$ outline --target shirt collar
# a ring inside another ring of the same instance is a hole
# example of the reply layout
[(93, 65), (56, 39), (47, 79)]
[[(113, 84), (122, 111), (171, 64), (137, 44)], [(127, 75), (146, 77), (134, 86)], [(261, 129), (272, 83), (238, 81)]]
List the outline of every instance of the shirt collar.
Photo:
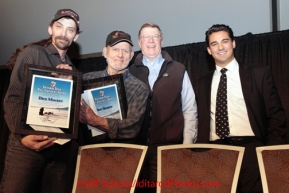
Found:
[[(239, 66), (237, 60), (234, 58), (226, 67), (227, 71), (228, 70), (227, 72), (232, 73), (239, 69)], [(222, 68), (216, 65), (216, 73), (219, 75), (221, 75), (221, 72), (220, 71)]]
[(54, 54), (59, 54), (58, 51), (52, 43), (50, 44), (46, 47), (46, 49), (49, 54), (49, 55)]
[(147, 57), (143, 56), (143, 60), (142, 61), (145, 66), (147, 66), (155, 64), (162, 64), (164, 59), (163, 58), (161, 54), (159, 54), (154, 60), (152, 63)]
[[(60, 55), (58, 51), (55, 46), (51, 43), (52, 44), (50, 44), (46, 47), (45, 48), (49, 55), (58, 55), (60, 59)], [(65, 63), (70, 64), (72, 64), (67, 54), (65, 54)]]
[[(108, 76), (112, 76), (108, 74), (107, 68), (106, 66), (106, 70), (104, 70), (101, 76), (103, 77)], [(129, 73), (128, 69), (124, 69), (126, 70), (122, 73), (123, 77), (129, 76), (127, 74)]]

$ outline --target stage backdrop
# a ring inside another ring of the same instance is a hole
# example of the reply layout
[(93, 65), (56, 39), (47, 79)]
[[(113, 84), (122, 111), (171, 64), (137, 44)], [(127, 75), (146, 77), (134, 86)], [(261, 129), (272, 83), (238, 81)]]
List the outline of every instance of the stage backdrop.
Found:
[[(287, 121), (289, 124), (289, 30), (283, 31), (259, 34), (253, 34), (249, 33), (242, 36), (236, 37), (236, 44), (235, 55), (240, 64), (245, 64), (251, 66), (270, 66), (273, 73), (274, 79), (287, 116)], [(163, 48), (166, 51), (171, 55), (173, 59), (182, 63), (186, 66), (190, 78), (194, 87), (196, 87), (198, 83), (198, 79), (206, 73), (214, 68), (214, 62), (211, 56), (208, 55), (205, 42), (198, 42), (200, 43), (195, 43)], [(107, 64), (103, 57), (95, 57), (97, 58), (77, 59), (72, 59), (77, 68), (84, 73), (87, 72), (105, 69)], [(3, 106), (1, 101), (0, 118), (0, 176), (2, 176), (3, 167), (4, 165), (4, 158), (9, 131), (5, 123), (3, 115)], [(1, 88), (0, 92), (1, 100), (2, 102), (8, 86), (10, 73), (8, 69), (0, 69), (0, 84)], [(138, 53), (140, 52), (136, 52), (134, 58)]]

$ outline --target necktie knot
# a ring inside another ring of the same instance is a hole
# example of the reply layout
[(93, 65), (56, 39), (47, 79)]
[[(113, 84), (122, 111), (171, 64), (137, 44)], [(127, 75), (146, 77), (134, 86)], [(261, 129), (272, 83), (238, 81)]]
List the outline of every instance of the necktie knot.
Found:
[(224, 75), (228, 69), (224, 68), (222, 68), (220, 72), (223, 74), (221, 75)]

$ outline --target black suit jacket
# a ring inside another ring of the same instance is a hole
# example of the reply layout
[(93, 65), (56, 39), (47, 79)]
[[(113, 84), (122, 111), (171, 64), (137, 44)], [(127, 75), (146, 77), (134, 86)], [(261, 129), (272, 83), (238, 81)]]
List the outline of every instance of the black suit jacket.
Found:
[[(239, 72), (241, 81), (241, 85), (251, 127), (256, 137), (262, 141), (267, 145), (282, 144), (287, 131), (285, 112), (283, 108), (272, 75), (270, 67), (259, 67), (251, 69), (246, 66), (243, 67), (239, 66)], [(208, 143), (210, 139), (210, 116), (211, 86), (214, 70), (209, 73), (198, 81), (196, 96), (198, 107), (198, 132), (197, 143)]]

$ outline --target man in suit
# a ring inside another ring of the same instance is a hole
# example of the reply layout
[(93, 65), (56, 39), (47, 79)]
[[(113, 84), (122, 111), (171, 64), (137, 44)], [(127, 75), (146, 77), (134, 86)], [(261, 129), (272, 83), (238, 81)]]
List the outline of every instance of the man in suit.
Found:
[[(282, 144), (286, 133), (286, 123), (285, 112), (282, 106), (269, 66), (264, 66), (251, 69), (244, 65), (239, 64), (234, 56), (234, 49), (236, 45), (232, 29), (229, 26), (216, 24), (207, 30), (206, 35), (207, 51), (214, 58), (216, 69), (203, 77), (199, 80), (196, 94), (198, 107), (199, 119), (197, 143), (207, 143), (233, 145), (245, 147), (245, 152), (240, 173), (237, 192), (262, 192), (262, 188), (255, 147), (266, 145)], [(217, 102), (219, 82), (225, 83), (227, 101), (225, 98), (223, 108), (224, 120), (220, 124), (218, 115), (219, 101)], [(227, 128), (227, 130), (219, 130), (219, 125)], [(220, 75), (224, 72), (224, 75)]]

